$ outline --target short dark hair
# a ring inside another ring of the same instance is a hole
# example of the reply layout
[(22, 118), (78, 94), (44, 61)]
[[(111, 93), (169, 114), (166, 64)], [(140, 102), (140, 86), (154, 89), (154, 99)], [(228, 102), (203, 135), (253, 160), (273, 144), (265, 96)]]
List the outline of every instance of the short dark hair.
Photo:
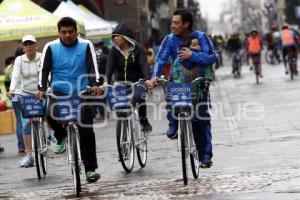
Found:
[(20, 47), (16, 49), (15, 53), (15, 57), (23, 55), (25, 53), (22, 47)]
[(191, 12), (186, 9), (182, 8), (178, 9), (177, 9), (173, 12), (173, 16), (176, 15), (180, 15), (183, 22), (183, 23), (188, 22), (189, 22), (189, 30), (192, 30), (193, 26), (193, 17), (191, 13)]
[(12, 64), (12, 63), (15, 59), (15, 56), (10, 56), (6, 58), (5, 59), (5, 66)]
[(69, 17), (64, 17), (60, 19), (57, 24), (58, 30), (59, 32), (62, 26), (65, 26), (67, 27), (72, 26), (77, 32), (77, 24), (75, 20), (73, 18)]
[(190, 47), (191, 43), (191, 42), (193, 39), (197, 39), (197, 37), (196, 37), (191, 34), (190, 34), (186, 36), (185, 36), (182, 41), (182, 47)]

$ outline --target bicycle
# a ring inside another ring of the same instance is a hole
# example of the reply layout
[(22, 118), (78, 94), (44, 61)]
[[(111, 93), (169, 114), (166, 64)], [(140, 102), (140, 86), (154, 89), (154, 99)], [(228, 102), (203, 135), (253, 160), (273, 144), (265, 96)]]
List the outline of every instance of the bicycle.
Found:
[(117, 115), (117, 122), (116, 131), (117, 145), (119, 157), (119, 161), (121, 162), (123, 168), (127, 173), (131, 172), (134, 166), (135, 155), (134, 152), (134, 147), (136, 150), (137, 156), (139, 164), (142, 168), (146, 167), (148, 147), (147, 143), (148, 137), (148, 133), (142, 130), (140, 123), (137, 107), (135, 105), (135, 101), (133, 101), (134, 106), (129, 104), (133, 100), (137, 100), (143, 98), (147, 95), (147, 88), (145, 84), (145, 80), (141, 79), (137, 82), (131, 84), (124, 82), (122, 83), (120, 82), (114, 85), (107, 85), (106, 89), (107, 91), (107, 97), (111, 110), (115, 111)]
[(259, 84), (259, 78), (261, 75), (261, 67), (260, 54), (258, 53), (259, 54), (254, 54), (251, 56), (254, 67), (254, 71), (256, 79), (256, 84)]
[[(45, 177), (47, 173), (47, 165), (48, 153), (47, 155), (48, 147), (47, 136), (44, 125), (43, 120), (43, 119), (45, 112), (45, 106), (43, 101), (37, 100), (35, 94), (29, 93), (28, 94), (30, 95), (24, 95), (18, 94), (19, 96), (19, 100), (21, 108), (22, 116), (24, 118), (29, 118), (31, 121), (31, 129), (32, 149), (34, 150), (35, 166), (37, 174), (39, 181), (42, 177), (42, 173)], [(17, 94), (12, 94), (15, 95)]]
[(88, 89), (87, 90), (81, 91), (77, 97), (77, 95), (71, 96), (57, 96), (52, 93), (46, 93), (46, 96), (51, 97), (53, 101), (53, 103), (50, 108), (50, 113), (54, 118), (56, 120), (60, 122), (65, 129), (66, 127), (67, 133), (66, 151), (67, 157), (67, 164), (71, 166), (71, 173), (72, 171), (74, 189), (76, 196), (79, 196), (81, 189), (81, 182), (80, 175), (83, 174), (85, 180), (86, 179), (85, 174), (85, 168), (83, 162), (81, 158), (80, 143), (80, 138), (78, 128), (78, 116), (80, 115), (82, 99), (82, 96), (93, 95)]
[(236, 78), (238, 77), (240, 78), (241, 76), (241, 72), (242, 60), (241, 53), (239, 51), (235, 51), (237, 52), (234, 52), (233, 57), (232, 64), (234, 77)]
[(289, 67), (291, 81), (292, 80), (294, 79), (294, 75), (297, 75), (297, 60), (295, 55), (295, 51), (292, 49), (288, 49), (287, 51), (288, 51), (287, 56), (287, 60)]
[(198, 152), (196, 148), (192, 130), (191, 118), (193, 113), (193, 110), (195, 102), (192, 102), (196, 99), (192, 92), (194, 91), (196, 87), (200, 86), (200, 89), (208, 81), (209, 84), (210, 80), (202, 77), (198, 77), (190, 83), (177, 83), (169, 82), (165, 79), (158, 79), (158, 84), (163, 83), (165, 92), (166, 90), (165, 86), (169, 83), (167, 90), (170, 95), (171, 99), (171, 105), (172, 113), (177, 116), (178, 126), (177, 149), (182, 152), (181, 153), (182, 166), (183, 178), (184, 185), (187, 185), (188, 181), (188, 173), (187, 160), (190, 156), (190, 161), (192, 173), (194, 178), (197, 179), (199, 176)]
[(270, 49), (268, 49), (265, 53), (265, 59), (268, 64), (274, 65), (280, 63), (280, 54), (278, 50), (278, 48), (274, 47)]

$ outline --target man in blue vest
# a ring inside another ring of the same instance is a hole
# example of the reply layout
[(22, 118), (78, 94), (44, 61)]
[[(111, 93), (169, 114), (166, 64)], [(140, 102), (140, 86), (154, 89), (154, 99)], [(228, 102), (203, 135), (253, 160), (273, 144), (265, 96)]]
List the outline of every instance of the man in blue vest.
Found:
[[(52, 91), (56, 96), (77, 95), (80, 91), (84, 90), (89, 86), (96, 95), (100, 95), (101, 91), (99, 88), (99, 76), (95, 52), (94, 47), (90, 41), (78, 38), (76, 21), (69, 17), (63, 17), (58, 23), (59, 38), (46, 44), (43, 51), (39, 80), (39, 90), (37, 97), (40, 99), (44, 97), (48, 86), (48, 77), (51, 72), (51, 79), (50, 86)], [(96, 173), (95, 170), (97, 167), (95, 136), (93, 129), (93, 118), (91, 106), (84, 106), (80, 115), (80, 121), (84, 124), (78, 126), (80, 138), (81, 155), (85, 167), (87, 182), (95, 182), (100, 178), (100, 174)], [(47, 121), (48, 123), (54, 131), (57, 142), (54, 148), (55, 153), (63, 153), (65, 149), (67, 131), (54, 119), (54, 116), (50, 116), (51, 110), (47, 117)], [(50, 98), (50, 105), (53, 103)]]
[[(204, 69), (208, 66), (210, 66), (214, 63), (216, 56), (213, 46), (209, 38), (204, 32), (193, 30), (193, 16), (187, 9), (178, 9), (174, 11), (172, 19), (172, 33), (166, 36), (163, 41), (157, 55), (153, 70), (152, 79), (146, 82), (151, 89), (157, 78), (161, 76), (164, 67), (167, 63), (171, 56), (173, 63), (178, 57), (182, 66), (188, 63), (192, 63), (200, 67), (200, 76), (204, 77), (205, 75)], [(210, 117), (207, 104), (199, 107), (198, 113), (201, 119), (197, 118), (192, 121), (194, 137), (199, 157), (200, 166), (204, 168), (209, 168), (212, 164), (211, 157), (212, 159), (212, 143)], [(178, 123), (172, 116), (172, 115), (169, 109), (167, 116), (169, 123), (169, 128), (167, 132), (167, 136), (172, 139), (177, 137), (177, 129)], [(184, 38), (191, 35), (199, 41), (201, 51), (193, 51), (183, 45)], [(201, 102), (208, 102), (208, 96), (207, 92)], [(170, 73), (171, 81), (174, 76), (172, 68)]]

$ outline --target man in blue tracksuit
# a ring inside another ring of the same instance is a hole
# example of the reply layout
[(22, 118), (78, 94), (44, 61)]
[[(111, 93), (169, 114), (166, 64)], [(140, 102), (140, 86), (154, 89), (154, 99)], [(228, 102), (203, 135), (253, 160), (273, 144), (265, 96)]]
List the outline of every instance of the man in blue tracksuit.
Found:
[[(168, 60), (171, 57), (173, 61), (178, 57), (181, 63), (183, 64), (187, 62), (193, 63), (203, 68), (213, 64), (216, 58), (212, 43), (206, 34), (200, 31), (192, 30), (193, 20), (191, 13), (185, 9), (178, 9), (173, 13), (172, 24), (172, 33), (166, 36), (163, 41), (157, 55), (153, 70), (152, 79), (147, 81), (148, 86), (151, 88), (157, 78), (161, 76), (162, 71)], [(207, 105), (203, 104), (203, 106), (200, 106), (198, 111), (201, 119), (197, 118), (193, 119), (192, 122), (194, 137), (199, 156), (199, 162), (201, 163), (200, 167), (207, 168), (212, 165), (211, 157), (212, 159), (212, 143), (210, 118)], [(188, 48), (183, 47), (183, 40), (190, 35), (197, 38), (200, 44), (201, 51), (192, 51)], [(169, 128), (166, 135), (170, 138), (176, 138), (177, 134), (177, 121), (172, 116), (171, 112), (168, 111)], [(200, 103), (208, 102), (208, 93), (204, 91), (203, 97)], [(173, 70), (171, 70), (170, 76), (172, 79)], [(199, 75), (201, 76), (201, 71)]]
[[(39, 99), (43, 98), (48, 87), (49, 74), (51, 74), (50, 86), (53, 93), (57, 96), (77, 95), (81, 91), (90, 86), (95, 95), (100, 95), (101, 92), (99, 87), (99, 76), (94, 47), (91, 42), (77, 37), (77, 28), (76, 21), (72, 18), (68, 17), (64, 17), (59, 20), (58, 25), (59, 38), (46, 44), (44, 48), (41, 63), (39, 78), (39, 91), (37, 95)], [(93, 122), (92, 107), (88, 105), (82, 105), (82, 111), (79, 117), (81, 122), (78, 126), (78, 130), (80, 137), (81, 158), (82, 158), (85, 168), (86, 181), (90, 182), (95, 182), (100, 178), (100, 174), (95, 171), (98, 167), (97, 162), (96, 151), (95, 134), (93, 128)], [(47, 115), (47, 122), (54, 131), (54, 134), (57, 142), (54, 146), (54, 153), (62, 153), (65, 151), (65, 147), (67, 135), (67, 131), (55, 118), (50, 110)], [(50, 98), (49, 109), (53, 108), (51, 105), (55, 103), (55, 99)]]

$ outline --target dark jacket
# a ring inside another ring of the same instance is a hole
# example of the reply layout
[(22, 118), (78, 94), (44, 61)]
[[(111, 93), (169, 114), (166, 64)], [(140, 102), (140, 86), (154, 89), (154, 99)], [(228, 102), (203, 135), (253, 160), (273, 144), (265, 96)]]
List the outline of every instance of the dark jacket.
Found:
[(230, 38), (227, 43), (227, 50), (232, 53), (238, 51), (242, 49), (242, 44), (241, 40), (237, 37), (233, 37), (235, 38)]
[(125, 24), (121, 23), (115, 29), (111, 35), (121, 35), (126, 41), (130, 43), (132, 47), (127, 58), (126, 59), (124, 55), (118, 46), (114, 44), (110, 51), (107, 59), (106, 74), (109, 83), (111, 82), (111, 78), (113, 73), (115, 73), (115, 81), (128, 81), (135, 82), (142, 78), (146, 79), (150, 79), (150, 74), (149, 69), (147, 64), (146, 55), (143, 47), (134, 40), (132, 32), (129, 27)]

